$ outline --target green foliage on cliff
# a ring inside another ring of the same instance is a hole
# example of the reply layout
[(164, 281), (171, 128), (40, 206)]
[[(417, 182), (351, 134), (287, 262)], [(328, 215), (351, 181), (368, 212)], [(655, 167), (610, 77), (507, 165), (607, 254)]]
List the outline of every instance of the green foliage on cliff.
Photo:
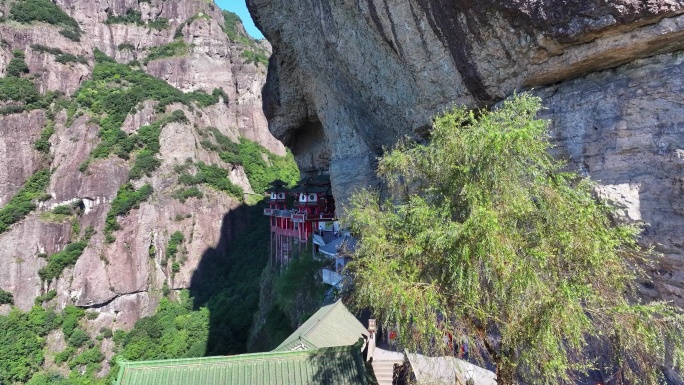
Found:
[(59, 32), (66, 37), (74, 41), (79, 41), (81, 32), (80, 28), (77, 22), (63, 11), (54, 3), (48, 0), (22, 0), (15, 2), (10, 10), (11, 18), (21, 23), (43, 22), (64, 28)]
[(252, 39), (239, 29), (242, 24), (242, 22), (238, 15), (232, 12), (223, 10), (224, 22), (224, 31), (230, 41), (241, 45), (244, 50), (241, 52), (240, 57), (244, 58), (246, 63), (257, 63), (268, 67), (269, 56), (267, 52), (262, 48)]
[(41, 97), (31, 80), (24, 78), (9, 76), (11, 77), (0, 78), (0, 100), (5, 101), (9, 101), (22, 102), (26, 104), (30, 104), (39, 101)]
[(105, 23), (108, 24), (129, 24), (144, 25), (144, 21), (142, 20), (142, 16), (141, 12), (136, 10), (132, 8), (129, 8), (124, 15), (119, 15), (109, 14)]
[(159, 18), (146, 22), (142, 20), (142, 16), (141, 12), (131, 8), (129, 8), (124, 15), (114, 15), (110, 13), (106, 21), (106, 24), (133, 24), (141, 26), (146, 26), (152, 29), (162, 30), (168, 27), (168, 19), (164, 18)]
[(41, 132), (40, 138), (35, 142), (34, 146), (38, 151), (45, 154), (49, 153), (51, 146), (50, 141), (49, 141), (53, 134), (54, 134), (55, 126), (53, 121), (49, 121), (46, 126)]
[(82, 56), (63, 52), (61, 49), (57, 48), (49, 47), (44, 45), (38, 44), (34, 44), (30, 47), (35, 51), (45, 53), (49, 53), (55, 56), (55, 61), (63, 64), (67, 64), (73, 62), (84, 64), (89, 64), (86, 58)]
[(239, 33), (239, 26), (242, 22), (239, 16), (235, 13), (223, 9), (224, 25), (224, 31), (230, 41), (247, 45), (249, 45), (251, 42), (247, 37)]
[(48, 259), (48, 264), (39, 270), (38, 274), (42, 281), (50, 282), (54, 279), (59, 277), (65, 268), (75, 265), (78, 260), (87, 246), (94, 231), (92, 226), (85, 230), (84, 236), (78, 242), (71, 242), (66, 245), (63, 250), (52, 255)]
[(4, 290), (0, 289), (0, 305), (8, 304), (12, 305), (14, 302), (12, 293), (8, 292)]
[(526, 94), (505, 102), (496, 110), (477, 113), (458, 108), (436, 117), (429, 144), (403, 143), (379, 160), (378, 174), (388, 188), (382, 194), (367, 191), (353, 196), (348, 218), (352, 230), (361, 237), (352, 263), (348, 267), (354, 275), (355, 297), (360, 308), (369, 308), (388, 325), (398, 326), (400, 342), (409, 350), (438, 354), (453, 350), (434, 341), (446, 332), (467, 336), (478, 349), (471, 349), (471, 358), (478, 359), (481, 353), (497, 367), (497, 384), (575, 384), (576, 376), (594, 368), (605, 369), (627, 383), (662, 384), (660, 368), (669, 354), (676, 366), (684, 361), (684, 316), (681, 309), (664, 304), (636, 302), (637, 267), (651, 256), (637, 245), (638, 227), (616, 224), (609, 219), (613, 209), (593, 198), (593, 183), (574, 173), (563, 172), (564, 164), (551, 157), (547, 123), (536, 118), (542, 101)]
[(300, 175), (292, 154), (288, 150), (285, 156), (279, 156), (272, 153), (256, 142), (244, 138), (240, 138), (239, 151), (240, 162), (243, 166), (253, 189), (258, 194), (263, 194), (273, 180), (280, 179), (289, 184), (293, 184), (298, 181)]
[(182, 39), (177, 39), (170, 43), (155, 47), (150, 48), (150, 51), (148, 55), (144, 60), (144, 64), (148, 64), (151, 60), (152, 61), (164, 58), (177, 57), (187, 56), (190, 48)]
[(0, 233), (7, 231), (11, 225), (23, 219), (36, 208), (35, 201), (45, 197), (45, 192), (50, 180), (50, 171), (45, 169), (37, 172), (28, 179), (24, 185), (9, 201), (5, 206), (0, 209)]
[(204, 148), (218, 153), (224, 162), (243, 166), (253, 190), (258, 194), (262, 194), (272, 181), (280, 179), (290, 184), (296, 183), (299, 179), (299, 171), (292, 155), (289, 151), (282, 157), (272, 153), (262, 146), (255, 142), (245, 138), (240, 138), (239, 143), (235, 143), (214, 127), (210, 127), (209, 132), (214, 137), (214, 141), (206, 139), (200, 143)]
[(240, 55), (240, 57), (244, 58), (247, 64), (253, 63), (257, 63), (263, 65), (264, 67), (268, 67), (269, 61), (269, 57), (265, 51), (261, 50), (244, 50)]
[(105, 224), (104, 231), (106, 239), (106, 242), (111, 243), (115, 241), (115, 238), (112, 233), (121, 228), (117, 221), (117, 217), (126, 215), (133, 209), (138, 208), (140, 204), (148, 199), (153, 192), (153, 188), (148, 184), (144, 185), (136, 191), (130, 183), (128, 183), (120, 187), (109, 211), (107, 214)]
[[(88, 108), (94, 116), (101, 116), (99, 123), (101, 128), (100, 134), (101, 142), (90, 155), (94, 158), (105, 158), (113, 153), (124, 159), (128, 159), (130, 152), (137, 148), (149, 146), (144, 136), (155, 136), (157, 143), (160, 127), (173, 121), (185, 121), (182, 112), (174, 112), (170, 117), (146, 127), (149, 133), (140, 132), (131, 137), (120, 129), (127, 116), (137, 105), (147, 100), (158, 101), (157, 110), (162, 113), (169, 104), (180, 103), (190, 106), (197, 101), (199, 105), (205, 106), (208, 99), (217, 102), (218, 98), (199, 91), (186, 94), (163, 81), (149, 75), (140, 70), (135, 70), (126, 65), (119, 64), (96, 49), (95, 55), (96, 63), (93, 70), (93, 79), (85, 82), (73, 97), (83, 107)], [(151, 148), (142, 148), (149, 151), (143, 154), (139, 167), (134, 166), (134, 177), (139, 177), (157, 167), (151, 155), (159, 151)]]
[(55, 61), (62, 64), (66, 64), (74, 62), (87, 65), (88, 63), (87, 59), (85, 57), (81, 56), (74, 55), (69, 53), (63, 53), (61, 54), (56, 56)]
[(32, 50), (39, 52), (45, 53), (49, 53), (56, 56), (64, 53), (61, 49), (47, 46), (40, 44), (33, 44), (30, 46)]
[[(180, 291), (178, 302), (167, 298), (162, 298), (155, 315), (142, 318), (136, 322), (135, 326), (129, 333), (115, 332), (115, 339), (120, 347), (120, 356), (125, 359), (135, 361), (140, 360), (163, 359), (204, 356), (206, 349), (209, 331), (209, 312), (207, 308), (193, 309), (193, 303), (187, 291)], [(116, 374), (115, 369), (111, 372)]]
[(67, 26), (74, 28), (78, 27), (77, 22), (72, 18), (61, 10), (56, 4), (48, 0), (22, 0), (15, 2), (10, 11), (10, 14), (13, 19), (21, 23), (42, 22), (54, 25)]
[(188, 199), (192, 197), (200, 198), (204, 197), (202, 193), (196, 186), (185, 188), (180, 188), (175, 191), (172, 195), (173, 197), (183, 203)]
[(179, 273), (181, 264), (185, 262), (186, 256), (181, 255), (181, 258), (177, 263), (176, 258), (180, 250), (180, 246), (184, 243), (184, 237), (181, 231), (176, 231), (170, 236), (166, 250), (165, 257), (161, 262), (161, 266), (167, 266), (169, 260), (172, 261), (172, 273)]
[(24, 313), (15, 308), (6, 316), (0, 316), (0, 384), (26, 383), (32, 375), (39, 370), (44, 358), (43, 348), (45, 344), (45, 338), (49, 332), (59, 326), (60, 320), (57, 315), (36, 305), (30, 312)]
[(10, 76), (18, 77), (24, 74), (29, 73), (29, 69), (24, 59), (24, 55), (23, 51), (15, 51), (13, 57), (8, 64), (6, 71), (7, 75)]
[[(15, 308), (6, 316), (0, 316), (0, 384), (10, 384), (23, 383), (35, 385), (105, 385), (106, 381), (95, 378), (95, 374), (100, 370), (104, 356), (100, 350), (100, 345), (94, 343), (83, 330), (79, 328), (79, 320), (84, 316), (84, 311), (74, 306), (68, 306), (59, 314), (50, 309), (45, 309), (36, 305), (27, 313)], [(47, 334), (61, 327), (69, 346), (53, 357), (56, 364), (67, 363), (72, 372), (67, 379), (57, 374), (43, 372), (42, 366), (45, 356), (52, 353), (47, 351), (46, 340)]]
[(140, 128), (137, 133), (129, 136), (121, 142), (120, 152), (125, 152), (124, 156), (119, 153), (121, 157), (125, 157), (134, 149), (141, 149), (137, 154), (133, 165), (129, 173), (130, 179), (137, 179), (145, 175), (150, 176), (152, 172), (158, 168), (161, 162), (155, 155), (159, 153), (160, 147), (159, 139), (162, 130), (165, 125), (175, 122), (187, 123), (187, 119), (182, 110), (176, 110), (171, 114), (163, 117), (151, 124)]
[(322, 281), (321, 270), (325, 265), (325, 263), (314, 258), (310, 249), (305, 249), (304, 251), (293, 257), (284, 269), (281, 275), (277, 277), (275, 281), (276, 303), (280, 310), (289, 317), (290, 323), (293, 327), (300, 325), (316, 311), (317, 311), (323, 302), (326, 286)]
[(122, 51), (126, 50), (131, 52), (135, 50), (135, 46), (132, 43), (126, 42), (118, 45), (118, 49)]
[(170, 237), (166, 251), (168, 258), (174, 259), (178, 251), (178, 247), (182, 244), (184, 240), (184, 236), (180, 231), (176, 231)]
[(243, 193), (242, 188), (232, 183), (229, 177), (229, 171), (216, 165), (207, 165), (202, 162), (195, 164), (198, 170), (195, 175), (190, 174), (189, 172), (185, 171), (180, 174), (178, 179), (179, 183), (190, 186), (201, 184), (206, 184), (220, 191), (225, 192), (238, 199), (242, 199)]

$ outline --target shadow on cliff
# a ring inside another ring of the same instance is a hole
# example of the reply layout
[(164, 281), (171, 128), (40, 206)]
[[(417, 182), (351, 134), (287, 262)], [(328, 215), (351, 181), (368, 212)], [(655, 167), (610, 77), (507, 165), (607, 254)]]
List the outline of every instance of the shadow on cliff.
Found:
[(244, 353), (254, 314), (258, 308), (261, 273), (268, 261), (269, 229), (267, 220), (263, 215), (264, 203), (252, 206), (244, 204), (228, 212), (223, 219), (220, 239), (216, 247), (205, 251), (199, 264), (191, 279), (190, 293), (194, 300), (193, 304), (195, 308), (206, 307), (209, 311), (209, 336), (205, 355), (222, 355)]

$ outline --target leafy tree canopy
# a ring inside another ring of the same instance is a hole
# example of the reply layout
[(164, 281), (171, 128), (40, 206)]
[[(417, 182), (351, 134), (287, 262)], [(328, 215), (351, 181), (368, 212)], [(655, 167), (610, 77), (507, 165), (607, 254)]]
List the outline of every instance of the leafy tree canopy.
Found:
[(444, 333), (468, 336), (474, 357), (495, 362), (499, 384), (510, 384), (519, 379), (529, 384), (574, 383), (572, 376), (597, 369), (623, 383), (658, 384), (662, 363), (669, 359), (681, 367), (684, 357), (684, 318), (681, 311), (664, 303), (642, 303), (635, 292), (636, 268), (650, 257), (637, 243), (638, 227), (612, 224), (609, 217), (613, 209), (593, 198), (591, 182), (573, 173), (562, 172), (563, 163), (550, 157), (546, 122), (536, 118), (541, 100), (526, 94), (506, 102), (495, 111), (478, 114), (464, 109), (453, 109), (436, 118), (429, 145), (405, 142), (379, 160), (378, 174), (388, 187), (388, 198), (368, 191), (354, 195), (346, 218), (354, 232), (361, 237), (355, 261), (349, 266), (355, 275), (355, 294), (357, 305), (371, 308), (389, 325), (398, 327), (401, 343), (411, 350), (439, 354)]

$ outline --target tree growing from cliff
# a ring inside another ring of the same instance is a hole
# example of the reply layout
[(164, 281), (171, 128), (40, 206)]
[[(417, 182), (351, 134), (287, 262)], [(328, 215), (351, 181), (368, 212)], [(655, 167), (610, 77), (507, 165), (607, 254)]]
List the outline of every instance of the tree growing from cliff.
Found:
[(496, 365), (498, 384), (510, 384), (520, 379), (529, 384), (573, 383), (574, 377), (596, 369), (620, 383), (657, 384), (666, 358), (680, 366), (684, 357), (684, 320), (681, 310), (664, 303), (642, 303), (635, 291), (635, 279), (641, 274), (636, 266), (643, 266), (651, 255), (635, 242), (640, 229), (634, 226), (615, 224), (610, 220), (611, 208), (593, 198), (592, 183), (574, 173), (562, 172), (563, 163), (550, 157), (546, 122), (536, 118), (541, 100), (525, 94), (504, 103), (498, 110), (478, 113), (456, 108), (436, 118), (430, 144), (402, 143), (379, 160), (378, 174), (388, 187), (387, 197), (367, 191), (354, 195), (346, 218), (353, 231), (361, 237), (355, 261), (349, 266), (355, 275), (355, 298), (359, 306), (372, 308), (387, 325), (399, 329), (400, 342), (410, 350), (436, 354), (452, 351), (442, 337), (450, 333), (458, 339), (467, 335), (472, 358), (491, 361)]

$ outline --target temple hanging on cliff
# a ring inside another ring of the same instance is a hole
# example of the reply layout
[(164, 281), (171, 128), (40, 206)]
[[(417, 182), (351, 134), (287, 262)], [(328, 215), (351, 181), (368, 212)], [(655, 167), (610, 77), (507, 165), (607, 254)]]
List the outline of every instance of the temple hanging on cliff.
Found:
[(277, 264), (286, 264), (292, 257), (295, 250), (302, 250), (314, 235), (319, 240), (315, 244), (326, 244), (339, 237), (339, 226), (336, 219), (335, 210), (335, 202), (332, 194), (329, 175), (320, 175), (316, 177), (302, 179), (294, 188), (288, 189), (282, 180), (275, 180), (267, 190), (269, 207), (264, 210), (264, 215), (270, 217), (271, 240), (270, 244), (272, 261)]

